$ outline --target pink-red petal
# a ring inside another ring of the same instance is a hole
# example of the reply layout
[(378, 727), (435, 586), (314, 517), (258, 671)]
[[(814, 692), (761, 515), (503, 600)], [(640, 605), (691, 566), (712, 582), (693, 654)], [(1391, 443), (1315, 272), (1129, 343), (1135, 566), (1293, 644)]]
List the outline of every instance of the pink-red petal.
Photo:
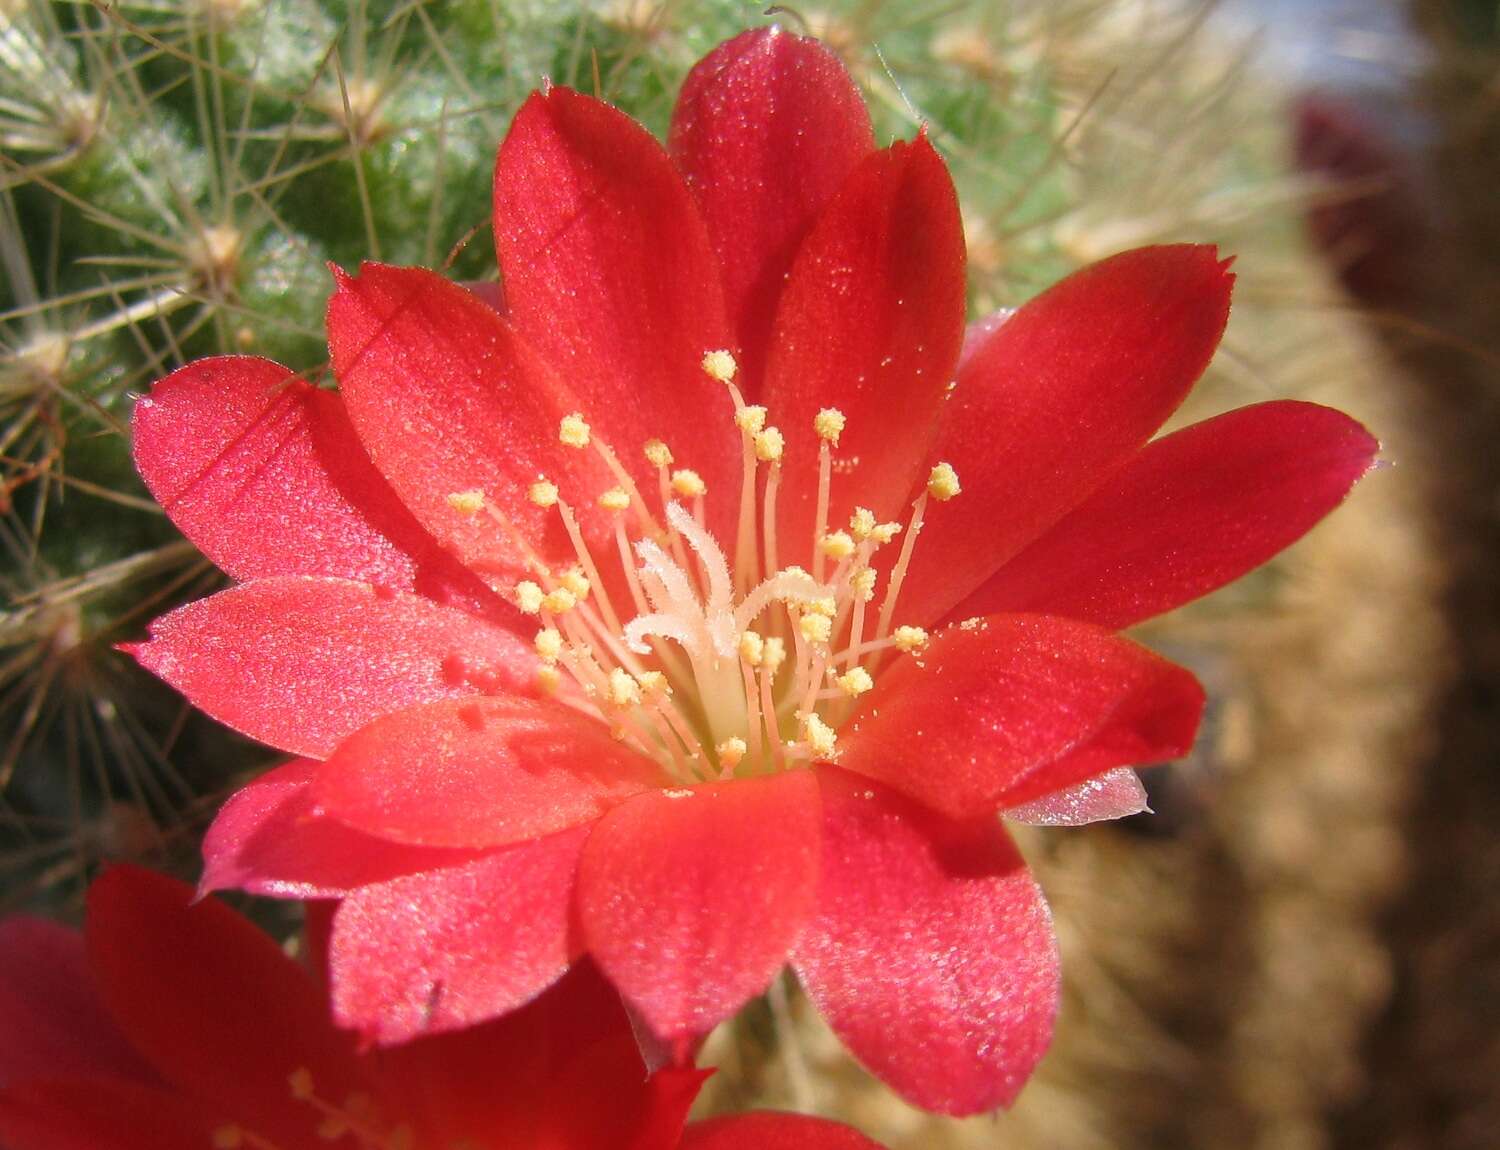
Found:
[(497, 158), (493, 220), (507, 303), (518, 328), (567, 380), (588, 419), (641, 479), (651, 479), (640, 451), (647, 439), (663, 438), (685, 466), (699, 470), (712, 498), (727, 499), (737, 472), (737, 440), (726, 390), (703, 373), (702, 356), (731, 342), (716, 259), (697, 207), (662, 146), (639, 124), (605, 103), (556, 85), (531, 96), (517, 114)]
[(570, 941), (571, 906), (578, 856), (590, 828), (580, 827), (536, 841), (501, 849), (459, 866), (406, 876), (358, 890), (342, 901), (335, 916), (330, 954), (335, 1019), (380, 1044), (388, 1045), (485, 1021), (523, 1005), (559, 978), (576, 952)]
[(480, 693), (528, 689), (534, 673), (535, 655), (512, 631), (418, 596), (336, 579), (282, 577), (254, 581), (187, 605), (152, 622), (149, 642), (126, 647), (140, 663), (186, 695), (195, 705), (228, 726), (290, 753), (324, 758), (346, 737), (378, 716), (417, 703)]
[(943, 417), (933, 456), (954, 465), (964, 491), (957, 499), (931, 507), (901, 597), (901, 616), (919, 624), (944, 616), (998, 568), (1078, 504), (1139, 449), (1179, 405), (1210, 360), (1226, 324), (1233, 278), (1212, 247), (1182, 245), (1136, 249), (1089, 266), (1030, 301), (1004, 322), (968, 358)]
[(409, 846), (363, 834), (327, 816), (314, 800), (312, 784), (321, 764), (311, 760), (294, 760), (270, 771), (240, 789), (225, 802), (203, 839), (204, 870), (199, 885), (200, 893), (224, 889), (240, 889), (256, 895), (307, 900), (340, 898), (357, 888), (425, 870), (451, 866), (473, 859), (473, 852)]
[(1137, 773), (1129, 767), (1119, 767), (1077, 784), (1006, 809), (1002, 813), (1007, 820), (1040, 826), (1080, 826), (1099, 821), (1119, 819), (1148, 811), (1147, 793)]
[(127, 1079), (80, 1077), (29, 1081), (0, 1091), (0, 1143), (10, 1150), (203, 1150), (211, 1145), (215, 1131), (230, 1124), (220, 1107), (184, 1098), (181, 1094)]
[(364, 453), (338, 394), (311, 387), (279, 364), (251, 357), (226, 356), (198, 360), (163, 379), (136, 404), (132, 425), (135, 462), (145, 482), (174, 523), (215, 563), (239, 581), (282, 575), (321, 575), (359, 580), (473, 604), (493, 603), (493, 597), (423, 530)]
[(670, 145), (701, 210), (721, 266), (727, 307), (752, 403), (762, 374), (775, 306), (797, 248), (815, 220), (854, 168), (876, 145), (863, 97), (839, 58), (821, 42), (773, 27), (750, 30), (720, 45), (695, 65), (681, 87), (671, 126)]
[(894, 787), (953, 818), (980, 816), (1060, 790), (1119, 765), (1166, 761), (1189, 751), (1205, 698), (1192, 674), (1134, 643), (1095, 626), (1047, 616), (993, 616), (946, 629), (916, 658), (902, 658), (878, 679), (876, 690), (865, 696), (842, 741), (841, 766)]
[(812, 906), (817, 877), (819, 793), (809, 772), (799, 772), (647, 793), (618, 806), (601, 820), (585, 849), (579, 873), (579, 908), (585, 944), (602, 969), (655, 1034), (683, 1049), (766, 987), (778, 971)]
[(776, 315), (764, 394), (771, 418), (787, 437), (779, 520), (781, 547), (794, 562), (808, 563), (813, 540), (819, 449), (812, 422), (821, 408), (836, 408), (848, 418), (838, 448), (830, 506), (837, 527), (856, 505), (871, 508), (881, 520), (900, 513), (934, 435), (963, 339), (965, 304), (964, 241), (956, 194), (945, 164), (924, 135), (871, 155), (855, 170), (804, 241), (793, 264)]
[(665, 782), (658, 765), (612, 737), (603, 723), (557, 703), (514, 696), (446, 701), (406, 709), (379, 719), (344, 741), (317, 773), (314, 796), (326, 814), (362, 832), (397, 842), (432, 847), (486, 848), (540, 837), (593, 820), (628, 797)]
[(836, 1122), (801, 1115), (757, 1112), (740, 1115), (728, 1115), (693, 1124), (688, 1128), (681, 1144), (682, 1150), (880, 1150), (879, 1145), (852, 1128)]
[(822, 878), (818, 911), (797, 946), (793, 963), (813, 1002), (855, 1057), (906, 1099), (927, 1110), (956, 1115), (973, 1114), (1011, 1103), (1049, 1044), (1059, 995), (1058, 961), (1049, 912), (1023, 861), (996, 819), (952, 822), (880, 786), (825, 766), (818, 771), (825, 807)]
[(1308, 402), (1276, 401), (1236, 410), (1151, 442), (1064, 519), (1008, 563), (953, 613), (957, 616), (1005, 611), (1032, 611), (1081, 618), (1116, 630), (1172, 609), (1240, 577), (1298, 539), (1342, 501), (1355, 482), (1367, 472), (1380, 445), (1362, 426), (1340, 412)]

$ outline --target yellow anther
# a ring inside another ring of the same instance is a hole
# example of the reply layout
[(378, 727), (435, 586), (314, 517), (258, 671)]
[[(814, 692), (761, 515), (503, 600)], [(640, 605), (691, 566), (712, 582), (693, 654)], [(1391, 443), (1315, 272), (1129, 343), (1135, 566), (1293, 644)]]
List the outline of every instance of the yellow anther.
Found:
[(767, 410), (764, 406), (756, 405), (748, 405), (738, 410), (735, 414), (735, 423), (743, 431), (753, 436), (759, 433), (766, 427)]
[(310, 1069), (304, 1066), (296, 1068), (287, 1078), (291, 1096), (298, 1101), (306, 1101), (314, 1096), (314, 1086), (313, 1077)]
[(784, 640), (779, 637), (765, 637), (762, 658), (762, 665), (774, 676), (786, 658), (786, 649)]
[(765, 641), (759, 633), (753, 630), (746, 630), (741, 634), (738, 644), (738, 651), (741, 658), (751, 667), (757, 667), (761, 665), (765, 650)]
[(528, 498), (534, 505), (544, 508), (549, 508), (557, 504), (559, 496), (559, 490), (556, 484), (544, 479), (540, 479), (529, 486), (528, 493)]
[(565, 587), (558, 587), (544, 596), (541, 602), (541, 609), (553, 614), (561, 614), (573, 609), (577, 604), (577, 596), (571, 591)]
[(674, 460), (672, 453), (667, 445), (659, 439), (651, 439), (644, 446), (644, 452), (646, 459), (655, 467), (669, 467)]
[(837, 531), (823, 536), (819, 541), (819, 549), (825, 555), (836, 560), (842, 560), (852, 555), (856, 549), (854, 541), (847, 532)]
[(827, 442), (832, 446), (837, 446), (840, 436), (846, 425), (846, 417), (840, 410), (832, 408), (820, 409), (814, 418), (813, 424), (815, 432), (819, 438)]
[(630, 506), (630, 495), (622, 488), (616, 487), (606, 491), (599, 496), (598, 505), (605, 510), (613, 512), (625, 512)]
[(872, 568), (865, 567), (853, 572), (850, 577), (850, 586), (857, 598), (865, 602), (871, 601), (874, 596), (877, 578), (876, 572)]
[(738, 368), (737, 362), (731, 352), (722, 349), (710, 351), (705, 354), (701, 362), (702, 371), (720, 383), (728, 384), (735, 378)]
[(830, 640), (832, 623), (830, 618), (824, 615), (810, 613), (800, 617), (798, 624), (799, 630), (803, 638), (812, 643), (825, 644)]
[(586, 599), (591, 590), (591, 582), (577, 565), (564, 570), (557, 578), (560, 586), (568, 591), (578, 600)]
[(755, 454), (761, 462), (779, 462), (782, 457), (784, 446), (784, 436), (776, 427), (768, 427), (753, 436)]
[(877, 544), (882, 545), (890, 543), (903, 529), (903, 525), (894, 521), (882, 524), (878, 524), (869, 531), (869, 538), (873, 539)]
[(608, 696), (611, 703), (620, 708), (638, 705), (642, 700), (643, 695), (641, 687), (635, 678), (622, 668), (616, 667), (610, 671), (608, 678)]
[(233, 1125), (225, 1125), (217, 1128), (212, 1132), (212, 1145), (215, 1150), (237, 1150), (244, 1145), (244, 1135), (240, 1127)]
[(581, 413), (575, 412), (566, 416), (560, 421), (559, 438), (561, 443), (567, 446), (581, 449), (587, 447), (590, 442), (590, 428)]
[(928, 641), (928, 634), (923, 628), (911, 626), (901, 626), (896, 628), (892, 635), (893, 642), (898, 649), (909, 653), (924, 647)]
[(746, 741), (738, 737), (731, 737), (718, 744), (716, 752), (720, 766), (732, 770), (742, 761), (748, 749)]
[(350, 1133), (351, 1127), (347, 1119), (337, 1115), (331, 1115), (324, 1118), (317, 1127), (317, 1135), (322, 1141), (335, 1142), (343, 1139)]
[(535, 679), (539, 690), (546, 695), (554, 695), (561, 685), (562, 679), (561, 673), (555, 665), (545, 664), (538, 667), (535, 673)]
[(447, 504), (460, 514), (471, 517), (479, 513), (485, 507), (485, 497), (482, 491), (475, 489), (449, 493), (446, 497)]
[(831, 595), (802, 601), (802, 606), (805, 611), (811, 614), (823, 616), (830, 619), (837, 614), (838, 606), (837, 599)]
[(873, 680), (869, 673), (862, 667), (856, 667), (837, 677), (836, 682), (839, 688), (851, 697), (857, 697), (873, 688)]
[(661, 671), (647, 670), (639, 673), (636, 677), (637, 682), (647, 697), (663, 697), (672, 695), (672, 689), (665, 675)]
[(802, 738), (815, 755), (826, 758), (834, 752), (836, 745), (836, 734), (817, 714), (807, 714), (802, 717)]
[(545, 596), (540, 586), (534, 582), (528, 580), (517, 583), (515, 590), (517, 606), (526, 614), (537, 614), (543, 607)]
[(927, 493), (940, 502), (950, 500), (961, 492), (958, 476), (952, 466), (946, 462), (941, 462), (932, 469), (927, 484)]
[(562, 654), (564, 645), (561, 633), (556, 628), (545, 628), (538, 631), (534, 639), (534, 648), (539, 657), (549, 663), (555, 662)]
[(876, 517), (870, 509), (857, 506), (850, 519), (850, 530), (854, 539), (862, 542), (871, 536), (877, 525)]
[(671, 474), (671, 485), (676, 494), (685, 497), (703, 496), (706, 492), (706, 484), (696, 471), (688, 469), (680, 469)]

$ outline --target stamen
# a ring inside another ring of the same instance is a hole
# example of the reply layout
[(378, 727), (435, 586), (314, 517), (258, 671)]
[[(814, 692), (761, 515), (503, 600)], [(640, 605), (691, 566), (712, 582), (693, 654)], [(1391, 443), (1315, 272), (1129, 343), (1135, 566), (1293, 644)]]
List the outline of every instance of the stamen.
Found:
[(467, 517), (471, 517), (478, 514), (485, 506), (485, 497), (482, 491), (474, 489), (451, 493), (446, 496), (446, 501), (454, 510)]
[(911, 653), (919, 650), (927, 644), (929, 636), (923, 628), (911, 626), (901, 626), (896, 629), (892, 637), (895, 646), (904, 652)]
[(715, 750), (721, 769), (721, 779), (726, 779), (732, 777), (735, 769), (744, 758), (748, 749), (746, 741), (738, 737), (732, 737), (719, 743)]
[(701, 362), (702, 371), (720, 383), (728, 384), (733, 381), (737, 373), (737, 361), (730, 351), (720, 349), (707, 352)]
[[(845, 426), (845, 416), (838, 409), (828, 408), (819, 411), (813, 421), (814, 430), (819, 439), (819, 476), (816, 503), (814, 543), (819, 543), (826, 535), (831, 484), (832, 449), (838, 445), (839, 438)], [(824, 566), (822, 550), (815, 550), (813, 562), (815, 579), (822, 580)]]
[(898, 560), (892, 572), (881, 611), (876, 641), (883, 639), (888, 635), (897, 600), (923, 520), (928, 497), (944, 503), (960, 494), (961, 488), (955, 470), (947, 462), (941, 462), (932, 468), (926, 488), (915, 501)]
[(802, 739), (816, 757), (828, 759), (835, 753), (837, 739), (835, 732), (815, 714), (805, 714), (802, 720)]
[(538, 631), (534, 639), (534, 647), (537, 655), (547, 663), (555, 663), (563, 652), (563, 639), (561, 633), (556, 628), (548, 627)]
[(541, 611), (544, 599), (544, 593), (539, 585), (533, 581), (525, 580), (515, 585), (516, 605), (523, 613), (535, 615)]
[(528, 500), (539, 508), (551, 508), (557, 504), (559, 497), (559, 491), (558, 486), (542, 477), (528, 487)]
[(682, 497), (703, 497), (706, 493), (706, 484), (698, 473), (690, 469), (680, 469), (671, 473), (671, 485), (676, 494)]
[(561, 421), (559, 431), (559, 439), (562, 444), (577, 449), (587, 448), (591, 437), (591, 429), (580, 412), (574, 412), (564, 417)]
[(631, 498), (628, 492), (619, 486), (608, 490), (601, 494), (598, 499), (598, 504), (602, 509), (616, 513), (624, 512), (631, 507)]
[(835, 681), (838, 687), (850, 698), (856, 698), (873, 688), (873, 680), (869, 673), (861, 667), (855, 667), (843, 674), (837, 677)]

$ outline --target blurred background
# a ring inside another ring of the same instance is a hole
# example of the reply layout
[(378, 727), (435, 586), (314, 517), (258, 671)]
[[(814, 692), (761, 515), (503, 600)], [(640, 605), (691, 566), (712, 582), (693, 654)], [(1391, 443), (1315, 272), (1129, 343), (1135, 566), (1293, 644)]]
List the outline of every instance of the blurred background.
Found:
[[(199, 354), (251, 350), (305, 370), (321, 366), (325, 260), (424, 263), (471, 280), (497, 276), (486, 215), (493, 150), (515, 108), (542, 76), (599, 92), (662, 132), (681, 76), (717, 40), (772, 19), (825, 38), (866, 87), (883, 140), (926, 124), (953, 168), (966, 212), (974, 315), (1018, 303), (1080, 264), (1144, 242), (1215, 242), (1239, 258), (1230, 335), (1182, 419), (1283, 395), (1338, 405), (1377, 431), (1386, 460), (1341, 510), (1273, 566), (1142, 631), (1142, 639), (1196, 669), (1213, 700), (1194, 759), (1147, 773), (1156, 815), (1084, 829), (1030, 830), (1022, 842), (1057, 910), (1068, 987), (1056, 1046), (1013, 1113), (955, 1123), (908, 1112), (844, 1057), (788, 984), (713, 1038), (710, 1108), (765, 1103), (842, 1115), (897, 1147), (1489, 1150), (1500, 1145), (1500, 277), (1500, 10), (1497, 0), (1051, 0), (868, 0), (764, 9), (730, 0), (368, 0), (0, 0), (0, 908), (76, 916), (85, 884), (105, 860), (130, 858), (193, 876), (199, 835), (224, 795), (267, 763), (266, 753), (210, 722), (113, 650), (169, 606), (211, 591), (222, 578), (175, 533), (132, 474), (127, 435), (132, 396)], [(292, 930), (294, 908), (258, 903), (250, 909), (273, 930)]]

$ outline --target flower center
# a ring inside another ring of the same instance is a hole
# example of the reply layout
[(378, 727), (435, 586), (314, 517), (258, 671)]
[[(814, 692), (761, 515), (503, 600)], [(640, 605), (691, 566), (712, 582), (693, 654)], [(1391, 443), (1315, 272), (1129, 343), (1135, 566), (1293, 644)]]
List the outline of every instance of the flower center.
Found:
[[(732, 560), (705, 523), (705, 483), (694, 470), (678, 469), (668, 445), (654, 439), (643, 448), (658, 477), (659, 520), (611, 447), (596, 436), (580, 412), (563, 418), (559, 440), (571, 448), (597, 451), (619, 484), (598, 496), (598, 505), (613, 516), (616, 595), (627, 590), (634, 612), (619, 612), (571, 506), (545, 476), (529, 487), (531, 502), (557, 511), (575, 551), (576, 564), (557, 572), (534, 560), (535, 579), (516, 584), (515, 601), (523, 611), (538, 616), (539, 685), (559, 701), (604, 720), (616, 736), (661, 763), (674, 780), (687, 783), (771, 773), (837, 755), (836, 731), (859, 696), (870, 690), (888, 653), (917, 651), (928, 638), (920, 627), (893, 626), (898, 597), (929, 499), (948, 500), (959, 493), (958, 477), (946, 462), (934, 467), (905, 524), (879, 522), (869, 509), (856, 507), (845, 528), (829, 530), (829, 502), (833, 457), (846, 421), (837, 409), (823, 409), (814, 420), (820, 459), (811, 570), (777, 563), (777, 508), (785, 440), (762, 407), (747, 405), (734, 381), (738, 366), (727, 350), (706, 354), (702, 370), (729, 389), (743, 446), (742, 486)], [(901, 543), (877, 613), (875, 552), (900, 537)], [(449, 494), (449, 504), (468, 515), (489, 509), (481, 491)]]

